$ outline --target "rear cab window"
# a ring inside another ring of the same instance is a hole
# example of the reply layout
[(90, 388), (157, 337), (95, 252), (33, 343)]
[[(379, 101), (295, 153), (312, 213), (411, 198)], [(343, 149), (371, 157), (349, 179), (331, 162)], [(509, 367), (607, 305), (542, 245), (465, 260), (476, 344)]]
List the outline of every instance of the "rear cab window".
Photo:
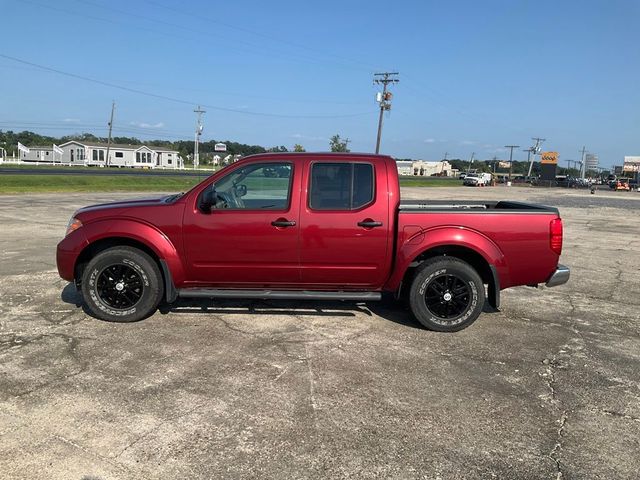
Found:
[(316, 162), (311, 165), (309, 196), (309, 207), (313, 210), (357, 210), (372, 203), (375, 196), (374, 182), (375, 176), (374, 166), (370, 163), (360, 162)]

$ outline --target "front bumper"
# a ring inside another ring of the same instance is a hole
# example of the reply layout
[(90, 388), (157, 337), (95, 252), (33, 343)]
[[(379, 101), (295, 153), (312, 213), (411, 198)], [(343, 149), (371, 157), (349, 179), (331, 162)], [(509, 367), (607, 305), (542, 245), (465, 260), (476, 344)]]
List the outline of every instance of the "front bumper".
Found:
[(568, 267), (559, 264), (556, 270), (546, 283), (545, 285), (548, 287), (553, 287), (561, 285), (567, 283), (570, 277), (570, 270)]

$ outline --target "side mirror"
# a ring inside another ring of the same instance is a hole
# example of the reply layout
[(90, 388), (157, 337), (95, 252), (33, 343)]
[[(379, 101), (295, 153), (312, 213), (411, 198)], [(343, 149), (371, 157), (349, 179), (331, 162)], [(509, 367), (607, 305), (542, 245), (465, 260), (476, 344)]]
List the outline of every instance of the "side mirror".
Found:
[(201, 194), (198, 203), (198, 209), (203, 213), (210, 214), (212, 208), (215, 204), (216, 199), (216, 195), (215, 184), (210, 184)]

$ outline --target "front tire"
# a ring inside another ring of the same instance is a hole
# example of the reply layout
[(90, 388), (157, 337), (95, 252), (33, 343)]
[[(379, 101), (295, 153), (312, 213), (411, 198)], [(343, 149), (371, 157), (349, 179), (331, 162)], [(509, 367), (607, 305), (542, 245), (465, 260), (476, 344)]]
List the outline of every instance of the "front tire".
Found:
[(164, 288), (161, 274), (157, 264), (150, 256), (138, 249), (130, 247), (113, 247), (101, 252), (91, 259), (83, 273), (82, 284), (82, 293), (86, 306), (91, 314), (100, 319), (113, 322), (132, 322), (140, 320), (150, 315), (155, 311), (163, 296)]
[(443, 256), (428, 260), (419, 266), (410, 289), (409, 297), (411, 309), (417, 320), (428, 329), (441, 332), (453, 332), (461, 330), (472, 324), (478, 317), (482, 311), (485, 300), (485, 292), (482, 280), (474, 268), (465, 262), (456, 258)]

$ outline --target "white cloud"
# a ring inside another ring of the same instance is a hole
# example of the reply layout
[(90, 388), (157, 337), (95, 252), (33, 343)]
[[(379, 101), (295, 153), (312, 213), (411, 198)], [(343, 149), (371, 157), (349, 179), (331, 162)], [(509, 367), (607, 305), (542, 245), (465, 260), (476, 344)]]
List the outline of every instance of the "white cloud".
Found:
[(424, 140), (424, 143), (435, 143), (436, 141), (436, 139), (432, 138), (428, 138)]
[(151, 124), (144, 122), (132, 122), (134, 121), (130, 122), (130, 125), (135, 126), (142, 128), (157, 129), (164, 127), (164, 123), (163, 122), (159, 122), (155, 124)]
[(79, 123), (80, 121), (80, 119), (72, 118), (67, 118), (63, 119), (63, 122), (68, 123)]
[(475, 145), (477, 142), (469, 140), (464, 140), (460, 142), (463, 145)]
[(327, 140), (325, 137), (315, 136), (304, 135), (299, 133), (298, 133), (290, 135), (291, 139), (292, 138), (300, 140), (309, 140), (314, 141)]

